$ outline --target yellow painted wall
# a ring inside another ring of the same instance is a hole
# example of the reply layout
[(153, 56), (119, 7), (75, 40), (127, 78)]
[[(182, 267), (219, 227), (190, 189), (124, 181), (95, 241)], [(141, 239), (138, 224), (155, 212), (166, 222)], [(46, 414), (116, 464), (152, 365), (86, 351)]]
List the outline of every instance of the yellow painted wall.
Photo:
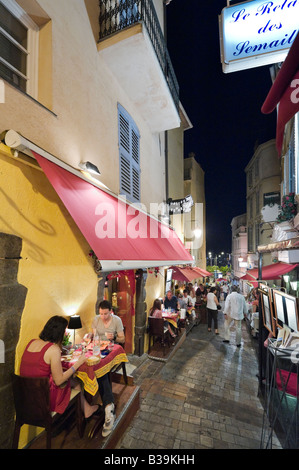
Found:
[[(0, 198), (1, 213), (0, 218), (0, 231), (19, 236), (23, 241), (18, 277), (18, 282), (28, 289), (25, 305), (21, 321), (20, 337), (16, 350), (16, 372), (18, 373), (22, 354), (26, 345), (30, 339), (37, 337), (48, 319), (53, 315), (70, 315), (78, 312), (81, 316), (83, 328), (77, 332), (81, 336), (90, 328), (95, 312), (98, 279), (88, 255), (89, 246), (62, 203), (51, 185), (42, 171), (31, 167), (10, 156), (10, 152), (4, 145), (0, 143), (0, 175), (1, 179)], [(19, 447), (23, 447), (27, 442), (28, 437), (32, 437), (33, 430), (23, 426)]]

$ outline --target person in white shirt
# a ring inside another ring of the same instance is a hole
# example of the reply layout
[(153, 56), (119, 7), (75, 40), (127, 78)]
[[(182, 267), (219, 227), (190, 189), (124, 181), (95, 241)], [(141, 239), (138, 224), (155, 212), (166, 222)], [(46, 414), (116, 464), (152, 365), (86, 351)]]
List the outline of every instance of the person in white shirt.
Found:
[(208, 322), (208, 331), (211, 332), (212, 321), (212, 319), (214, 323), (215, 333), (217, 335), (219, 334), (218, 329), (218, 305), (220, 305), (217, 298), (216, 293), (216, 287), (212, 287), (207, 295), (207, 302)]
[(225, 334), (225, 338), (223, 342), (229, 343), (230, 335), (230, 329), (233, 322), (234, 322), (236, 329), (236, 339), (237, 347), (241, 347), (241, 323), (244, 317), (248, 312), (244, 296), (238, 292), (238, 287), (234, 286), (232, 289), (232, 293), (227, 296), (225, 303), (224, 314), (225, 320), (224, 324)]
[(222, 291), (224, 295), (224, 299), (223, 300), (225, 301), (228, 294), (228, 286), (225, 282), (224, 285), (222, 287)]

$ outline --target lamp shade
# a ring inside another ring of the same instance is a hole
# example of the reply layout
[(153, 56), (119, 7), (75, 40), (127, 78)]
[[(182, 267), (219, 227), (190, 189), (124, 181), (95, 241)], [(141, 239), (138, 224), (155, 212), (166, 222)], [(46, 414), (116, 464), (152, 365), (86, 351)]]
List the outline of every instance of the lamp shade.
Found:
[(69, 321), (68, 328), (69, 329), (78, 329), (82, 328), (82, 325), (81, 320), (79, 315), (75, 315), (71, 316)]

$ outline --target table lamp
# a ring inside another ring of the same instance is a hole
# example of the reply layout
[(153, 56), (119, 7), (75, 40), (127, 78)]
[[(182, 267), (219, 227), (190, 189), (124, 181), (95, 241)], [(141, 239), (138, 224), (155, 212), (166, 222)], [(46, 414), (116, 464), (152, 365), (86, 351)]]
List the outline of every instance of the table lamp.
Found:
[(71, 316), (69, 321), (68, 328), (69, 329), (73, 329), (74, 331), (74, 336), (73, 347), (75, 347), (75, 330), (78, 329), (82, 328), (82, 325), (81, 320), (79, 315), (75, 315)]

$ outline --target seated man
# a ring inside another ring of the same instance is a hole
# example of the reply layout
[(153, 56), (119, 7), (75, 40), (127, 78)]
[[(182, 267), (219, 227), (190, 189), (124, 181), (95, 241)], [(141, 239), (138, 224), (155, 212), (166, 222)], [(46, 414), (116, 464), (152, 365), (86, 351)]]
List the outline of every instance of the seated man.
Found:
[[(94, 319), (92, 325), (93, 332), (99, 336), (100, 340), (108, 339), (123, 344), (125, 340), (122, 321), (118, 316), (112, 314), (112, 310), (110, 302), (103, 300), (99, 305), (99, 314)], [(102, 432), (103, 437), (108, 436), (112, 431), (115, 419), (115, 408), (113, 395), (110, 381), (109, 374), (105, 374), (105, 375), (97, 379), (99, 386), (99, 390), (105, 410), (105, 421)]]
[(168, 290), (166, 296), (164, 300), (164, 306), (166, 310), (169, 308), (170, 308), (173, 310), (177, 311), (179, 307), (178, 306), (178, 301), (177, 297), (172, 295), (172, 291), (170, 290)]

